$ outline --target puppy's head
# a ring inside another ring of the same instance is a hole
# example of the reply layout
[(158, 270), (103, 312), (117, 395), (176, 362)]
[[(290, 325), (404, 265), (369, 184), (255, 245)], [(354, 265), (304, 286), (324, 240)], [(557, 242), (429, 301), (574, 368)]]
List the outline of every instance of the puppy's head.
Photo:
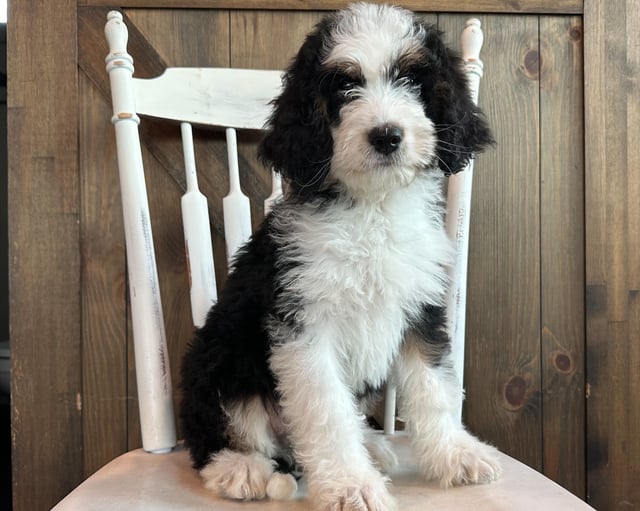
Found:
[(440, 32), (404, 9), (359, 3), (324, 19), (307, 38), (285, 75), (283, 92), (274, 102), (274, 110), (260, 152), (262, 160), (284, 175), (297, 195), (305, 197), (331, 186), (338, 185), (355, 194), (370, 194), (408, 185), (420, 172), (439, 166), (446, 175), (463, 169), (473, 154), (492, 142), (491, 133), (481, 113), (471, 100), (461, 59), (444, 45)]

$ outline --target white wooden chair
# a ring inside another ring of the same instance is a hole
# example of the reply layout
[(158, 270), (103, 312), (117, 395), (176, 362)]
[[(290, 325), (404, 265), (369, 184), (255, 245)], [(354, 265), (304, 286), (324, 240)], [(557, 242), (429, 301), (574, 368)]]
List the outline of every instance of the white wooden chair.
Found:
[[(268, 102), (280, 91), (280, 72), (255, 70), (174, 68), (151, 80), (133, 79), (133, 60), (126, 51), (127, 31), (119, 12), (110, 12), (105, 30), (111, 50), (106, 60), (111, 82), (126, 239), (143, 448), (122, 455), (91, 476), (55, 507), (55, 511), (125, 510), (309, 510), (302, 484), (296, 501), (241, 503), (216, 498), (205, 489), (196, 471), (192, 469), (188, 454), (176, 441), (168, 358), (138, 132), (139, 114), (170, 119), (181, 123), (188, 190), (182, 200), (184, 231), (191, 276), (191, 306), (194, 325), (201, 325), (210, 306), (216, 299), (216, 292), (207, 204), (207, 200), (198, 190), (190, 123), (218, 126), (226, 129), (231, 189), (223, 204), (228, 257), (250, 234), (248, 199), (240, 191), (235, 135), (235, 129), (262, 129), (269, 112)], [(403, 434), (393, 434), (395, 404), (394, 389), (388, 389), (385, 409), (385, 433), (390, 434), (401, 464), (391, 475), (393, 490), (403, 511), (431, 509), (446, 510), (588, 510), (589, 506), (542, 475), (508, 456), (501, 454), (504, 476), (493, 484), (462, 487), (444, 490), (421, 479)], [(463, 368), (466, 267), (472, 168), (450, 179), (447, 218), (448, 229), (458, 248), (458, 259), (452, 274), (453, 284), (448, 307), (457, 370), (461, 378)], [(482, 69), (479, 53), (482, 39), (479, 20), (469, 20), (463, 34), (463, 47), (472, 93), (476, 99)], [(265, 210), (281, 192), (279, 180), (274, 176), (272, 195), (266, 200)]]

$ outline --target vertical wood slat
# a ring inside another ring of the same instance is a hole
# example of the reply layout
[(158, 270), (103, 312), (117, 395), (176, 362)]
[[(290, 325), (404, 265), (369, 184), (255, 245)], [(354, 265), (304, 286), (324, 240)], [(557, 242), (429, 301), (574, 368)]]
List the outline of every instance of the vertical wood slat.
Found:
[(640, 2), (636, 0), (605, 2), (589, 0), (585, 4), (585, 171), (587, 321), (586, 325), (588, 398), (587, 403), (587, 491), (591, 504), (598, 509), (633, 509), (640, 506), (640, 467), (637, 462), (640, 457), (640, 438), (637, 433), (640, 420), (638, 393), (640, 385), (640, 244), (640, 146), (638, 98), (640, 94), (640, 17)]
[[(465, 385), (467, 396), (465, 403), (465, 421), (471, 430), (534, 468), (542, 469), (541, 443), (540, 320), (539, 203), (539, 91), (537, 57), (538, 47), (538, 21), (536, 17), (510, 17), (481, 15), (486, 40), (482, 51), (485, 72), (480, 90), (479, 104), (486, 114), (497, 141), (496, 147), (477, 157), (473, 191), (470, 239)], [(438, 24), (447, 33), (450, 45), (459, 49), (459, 44), (452, 35), (467, 16), (440, 14)]]
[(181, 134), (184, 157), (186, 185), (186, 192), (181, 198), (181, 210), (185, 244), (186, 260), (189, 274), (191, 314), (194, 326), (198, 328), (204, 326), (209, 309), (217, 300), (217, 295), (209, 213), (207, 199), (199, 190), (196, 168), (192, 125), (187, 122), (181, 122)]
[(45, 3), (27, 0), (11, 3), (8, 33), (8, 73), (10, 80), (8, 102), (9, 154), (10, 313), (12, 361), (13, 494), (15, 511), (34, 510), (34, 500), (41, 509), (48, 508), (76, 485), (82, 477), (82, 448), (81, 339), (79, 201), (77, 122), (76, 2), (72, 0)]
[(104, 57), (108, 49), (104, 36), (104, 22), (109, 8), (87, 8), (78, 10), (78, 61), (80, 70), (79, 125), (79, 141), (81, 188), (80, 192), (82, 255), (82, 345), (83, 395), (85, 399), (83, 407), (83, 476), (87, 476), (128, 448), (127, 418), (129, 404), (126, 396), (127, 382), (127, 322), (126, 271), (123, 224), (114, 135), (110, 120), (112, 113), (108, 76), (104, 68)]
[(583, 84), (582, 24), (581, 17), (540, 17), (540, 36), (541, 176), (540, 210), (541, 238), (541, 320), (542, 407), (543, 415), (542, 432), (544, 473), (580, 497), (585, 498), (585, 400), (584, 351), (585, 347), (584, 318), (584, 231)]
[(113, 110), (102, 99), (85, 74), (81, 73), (79, 93), (81, 195), (88, 200), (81, 201), (82, 275), (82, 310), (83, 426), (83, 476), (87, 477), (127, 448), (126, 357), (127, 324), (126, 315), (126, 272), (123, 221), (116, 158), (116, 150), (113, 138), (104, 136)]
[(231, 267), (233, 259), (239, 248), (250, 238), (252, 230), (251, 223), (250, 200), (241, 190), (237, 137), (237, 131), (233, 128), (225, 128), (228, 161), (227, 159), (227, 168), (229, 175), (229, 192), (223, 199), (223, 211), (225, 231), (225, 242), (227, 251), (228, 267)]

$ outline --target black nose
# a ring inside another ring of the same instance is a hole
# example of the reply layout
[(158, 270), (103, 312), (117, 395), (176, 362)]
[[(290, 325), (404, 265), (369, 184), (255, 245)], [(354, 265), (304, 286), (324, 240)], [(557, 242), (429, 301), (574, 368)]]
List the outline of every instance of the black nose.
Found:
[(378, 152), (385, 155), (389, 155), (398, 149), (402, 142), (403, 138), (403, 133), (402, 129), (396, 126), (388, 125), (384, 125), (372, 129), (368, 136), (369, 142), (374, 148)]

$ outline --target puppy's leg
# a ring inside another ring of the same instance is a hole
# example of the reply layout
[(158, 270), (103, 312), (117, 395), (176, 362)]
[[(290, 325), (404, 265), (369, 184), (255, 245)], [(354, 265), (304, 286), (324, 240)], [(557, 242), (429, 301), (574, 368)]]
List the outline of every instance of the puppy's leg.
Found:
[(281, 394), (281, 404), (298, 461), (302, 464), (308, 480), (309, 497), (315, 509), (322, 511), (391, 511), (395, 509), (395, 502), (386, 488), (387, 480), (373, 466), (364, 443), (365, 427), (362, 417), (358, 413), (354, 397), (343, 381), (343, 375), (330, 341), (311, 337), (290, 340), (273, 348), (270, 360), (271, 367), (279, 382), (278, 389)]
[(437, 479), (444, 486), (472, 483), (487, 483), (499, 477), (501, 469), (495, 448), (483, 443), (466, 431), (455, 414), (463, 398), (462, 390), (448, 360), (448, 345), (437, 347), (446, 351), (434, 355), (434, 347), (415, 333), (408, 333), (397, 362), (396, 374), (400, 396), (400, 415), (406, 419), (413, 448), (420, 462), (421, 470), (428, 479)]
[(277, 500), (286, 500), (291, 498), (297, 489), (297, 484), (294, 476), (275, 471), (276, 463), (272, 458), (278, 451), (276, 439), (263, 400), (259, 395), (245, 400), (237, 402), (225, 407), (225, 413), (228, 421), (227, 436), (231, 448), (224, 449), (214, 454), (208, 463), (200, 472), (205, 482), (205, 486), (216, 494), (229, 498), (243, 500), (257, 500), (267, 497)]
[(375, 431), (370, 428), (366, 428), (365, 435), (365, 445), (376, 466), (384, 473), (389, 473), (397, 465), (398, 461), (397, 457), (392, 447), (383, 434)]

